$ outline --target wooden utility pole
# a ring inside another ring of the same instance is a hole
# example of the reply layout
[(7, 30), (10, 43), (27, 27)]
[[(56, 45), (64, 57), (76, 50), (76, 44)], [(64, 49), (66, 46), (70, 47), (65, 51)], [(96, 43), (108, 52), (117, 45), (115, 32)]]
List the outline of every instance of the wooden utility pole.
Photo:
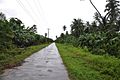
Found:
[(48, 39), (49, 37), (49, 31), (50, 29), (48, 27)]

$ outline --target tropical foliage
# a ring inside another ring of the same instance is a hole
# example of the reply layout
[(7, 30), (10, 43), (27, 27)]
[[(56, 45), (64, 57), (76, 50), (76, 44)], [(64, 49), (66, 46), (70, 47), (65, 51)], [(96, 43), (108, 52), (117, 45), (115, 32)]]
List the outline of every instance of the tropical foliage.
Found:
[[(120, 1), (116, 0), (106, 0), (107, 3), (105, 7), (105, 14), (107, 15), (103, 16), (102, 16), (98, 10), (97, 11), (94, 16), (94, 19), (96, 19), (92, 22), (91, 23), (87, 21), (85, 24), (82, 19), (74, 19), (71, 25), (71, 34), (68, 35), (64, 34), (64, 36), (60, 36), (56, 41), (56, 42), (65, 43), (70, 43), (77, 47), (87, 48), (88, 50), (94, 54), (101, 54), (99, 55), (107, 54), (118, 57), (120, 57)], [(95, 5), (94, 7), (96, 8)]]
[[(23, 47), (21, 48), (27, 47), (33, 45), (42, 44), (40, 43), (45, 43), (46, 41), (47, 38), (44, 37), (44, 36), (37, 34), (37, 27), (38, 26), (34, 25), (31, 27), (25, 27), (25, 26), (20, 19), (16, 18), (11, 18), (10, 20), (6, 20), (5, 14), (1, 13), (0, 14), (0, 50), (7, 49), (9, 49), (16, 46), (19, 47)], [(51, 41), (53, 40), (49, 39), (47, 41)]]

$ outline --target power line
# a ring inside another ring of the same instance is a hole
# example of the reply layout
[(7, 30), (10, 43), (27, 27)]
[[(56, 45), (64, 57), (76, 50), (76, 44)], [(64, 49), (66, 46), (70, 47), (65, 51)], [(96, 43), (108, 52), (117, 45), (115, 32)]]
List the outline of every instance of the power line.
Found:
[(35, 1), (37, 0), (33, 0), (36, 6), (37, 6), (37, 11), (40, 12), (38, 13), (42, 15), (39, 8), (39, 7), (37, 3), (39, 3)]
[(48, 23), (44, 15), (44, 13), (39, 0), (33, 0), (35, 4), (37, 10), (41, 19), (47, 24), (48, 24)]
[[(36, 15), (38, 15), (35, 10), (34, 11), (33, 6), (31, 6), (30, 2), (26, 0), (27, 3), (28, 4), (25, 6), (22, 1), (21, 3), (21, 0), (16, 0), (18, 3), (23, 9), (32, 19), (32, 20), (38, 24), (39, 25), (40, 25), (39, 20), (40, 19), (41, 19), (40, 15), (38, 16)], [(34, 8), (37, 9), (37, 12), (38, 10), (41, 15), (42, 15), (43, 10), (40, 4), (39, 0), (36, 2), (35, 0), (35, 3), (34, 7), (38, 6), (37, 7), (37, 8)], [(45, 18), (43, 17), (45, 16), (42, 16), (43, 20), (47, 23), (45, 24), (48, 24)], [(28, 9), (25, 7), (28, 6), (26, 7), (28, 7), (29, 5), (30, 9)], [(42, 12), (41, 10), (41, 13), (39, 8), (41, 8)], [(37, 5), (38, 3), (39, 5), (37, 6)], [(39, 6), (40, 6), (41, 7), (39, 7)], [(31, 12), (30, 10), (31, 9)], [(31, 13), (31, 14), (30, 15), (30, 13)], [(32, 15), (33, 14), (35, 15)], [(43, 15), (44, 15), (44, 14), (43, 13)], [(33, 1), (34, 1), (34, 0), (33, 0)]]
[(36, 8), (36, 9), (38, 12), (39, 16), (42, 21), (46, 21), (45, 20), (42, 14), (42, 10), (41, 12), (40, 9), (38, 2), (39, 1), (33, 0), (35, 4)]
[(48, 25), (48, 23), (46, 19), (44, 11), (41, 5), (40, 0), (37, 0), (38, 3), (40, 8), (43, 15), (42, 14), (43, 18)]
[(24, 0), (29, 4), (27, 5), (31, 8), (32, 12), (34, 12), (35, 15), (38, 20), (40, 19), (40, 16), (36, 13), (36, 9), (35, 11), (31, 5), (28, 0)]
[(16, 0), (17, 2), (23, 9), (29, 16), (31, 19), (32, 17), (32, 19), (35, 23), (36, 21), (30, 13), (29, 10), (28, 11), (20, 0)]

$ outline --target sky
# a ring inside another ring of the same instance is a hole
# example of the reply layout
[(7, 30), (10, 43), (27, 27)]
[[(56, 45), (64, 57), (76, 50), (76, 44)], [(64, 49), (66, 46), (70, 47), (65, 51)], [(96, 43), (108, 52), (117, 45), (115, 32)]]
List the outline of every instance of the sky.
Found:
[[(96, 11), (90, 3), (89, 0), (0, 0), (0, 12), (2, 12), (6, 15), (7, 19), (10, 19), (11, 17), (15, 17), (19, 19), (27, 26), (31, 26), (35, 24), (37, 25), (37, 30), (38, 34), (43, 35), (48, 32), (48, 28), (50, 29), (49, 32), (50, 39), (51, 38), (55, 40), (57, 35), (59, 37), (61, 33), (66, 33), (63, 31), (63, 27), (65, 24), (67, 28), (67, 32), (68, 30), (70, 34), (70, 25), (71, 25), (74, 18), (78, 19), (79, 18), (83, 20), (84, 22), (88, 21), (92, 22), (94, 20), (93, 16)], [(103, 15), (104, 15), (104, 11), (106, 2), (106, 0), (92, 0), (92, 1), (94, 4)]]

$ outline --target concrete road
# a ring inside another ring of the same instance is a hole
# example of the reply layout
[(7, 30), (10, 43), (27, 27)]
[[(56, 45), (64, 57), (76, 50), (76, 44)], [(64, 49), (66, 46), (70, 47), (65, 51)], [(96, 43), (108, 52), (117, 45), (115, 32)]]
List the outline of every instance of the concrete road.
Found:
[(58, 51), (56, 46), (55, 43), (52, 43), (52, 44), (38, 52), (35, 53), (26, 59), (25, 58), (25, 63), (22, 64), (22, 66), (15, 67), (12, 69), (5, 70), (5, 73), (1, 75), (0, 76), (0, 80), (69, 80), (67, 72), (64, 66), (61, 58)]

